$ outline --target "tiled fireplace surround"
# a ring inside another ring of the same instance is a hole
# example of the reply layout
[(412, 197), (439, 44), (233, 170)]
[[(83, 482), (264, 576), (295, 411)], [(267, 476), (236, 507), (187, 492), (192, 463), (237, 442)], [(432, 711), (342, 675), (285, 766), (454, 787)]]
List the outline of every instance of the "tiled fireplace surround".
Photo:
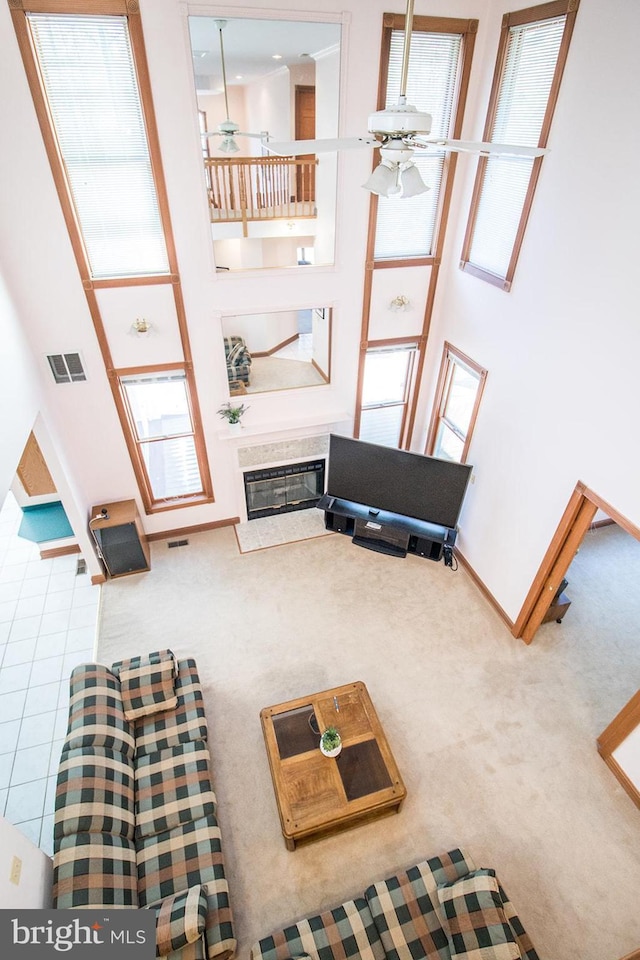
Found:
[(285, 466), (291, 464), (328, 458), (329, 433), (322, 433), (315, 435), (298, 437), (246, 446), (239, 446), (237, 450), (238, 464), (238, 479), (239, 489), (238, 498), (241, 522), (247, 522), (247, 512), (244, 487), (244, 472), (261, 468)]

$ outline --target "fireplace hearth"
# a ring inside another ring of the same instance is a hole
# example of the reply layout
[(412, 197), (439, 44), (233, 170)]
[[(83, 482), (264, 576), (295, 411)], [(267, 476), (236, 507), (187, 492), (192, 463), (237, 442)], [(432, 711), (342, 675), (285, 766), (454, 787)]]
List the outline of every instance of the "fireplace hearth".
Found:
[(324, 491), (325, 459), (321, 459), (257, 470), (243, 473), (248, 520), (315, 507)]

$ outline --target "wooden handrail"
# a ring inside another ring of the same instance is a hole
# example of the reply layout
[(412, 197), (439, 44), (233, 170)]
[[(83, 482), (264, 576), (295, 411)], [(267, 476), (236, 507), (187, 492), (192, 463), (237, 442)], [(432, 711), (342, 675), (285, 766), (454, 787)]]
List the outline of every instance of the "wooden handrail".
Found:
[(318, 160), (314, 157), (274, 157), (204, 158), (205, 169), (212, 222), (243, 222), (243, 235), (247, 237), (247, 225), (248, 221), (315, 217), (315, 168)]

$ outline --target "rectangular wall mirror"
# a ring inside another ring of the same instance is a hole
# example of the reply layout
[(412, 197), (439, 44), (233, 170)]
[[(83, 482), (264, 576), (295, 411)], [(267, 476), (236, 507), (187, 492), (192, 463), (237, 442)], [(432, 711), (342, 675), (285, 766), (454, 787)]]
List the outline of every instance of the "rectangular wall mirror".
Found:
[(333, 138), (338, 135), (338, 119), (341, 27), (339, 23), (189, 16), (189, 24), (202, 156), (217, 271), (228, 271), (331, 264), (334, 260), (337, 155), (333, 153), (283, 157), (268, 154), (261, 141), (264, 133), (279, 141)]
[(222, 318), (223, 340), (230, 394), (234, 396), (322, 385), (330, 383), (331, 310), (328, 306), (303, 309), (246, 315), (229, 315)]

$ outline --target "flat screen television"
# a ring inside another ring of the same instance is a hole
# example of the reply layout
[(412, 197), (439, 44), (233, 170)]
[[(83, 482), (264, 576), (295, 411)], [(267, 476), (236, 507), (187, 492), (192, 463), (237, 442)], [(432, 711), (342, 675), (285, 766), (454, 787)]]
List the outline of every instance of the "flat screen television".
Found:
[(462, 464), (331, 434), (330, 438), (327, 492), (329, 496), (366, 505), (379, 510), (395, 513), (451, 528), (456, 527), (472, 468), (470, 464)]

